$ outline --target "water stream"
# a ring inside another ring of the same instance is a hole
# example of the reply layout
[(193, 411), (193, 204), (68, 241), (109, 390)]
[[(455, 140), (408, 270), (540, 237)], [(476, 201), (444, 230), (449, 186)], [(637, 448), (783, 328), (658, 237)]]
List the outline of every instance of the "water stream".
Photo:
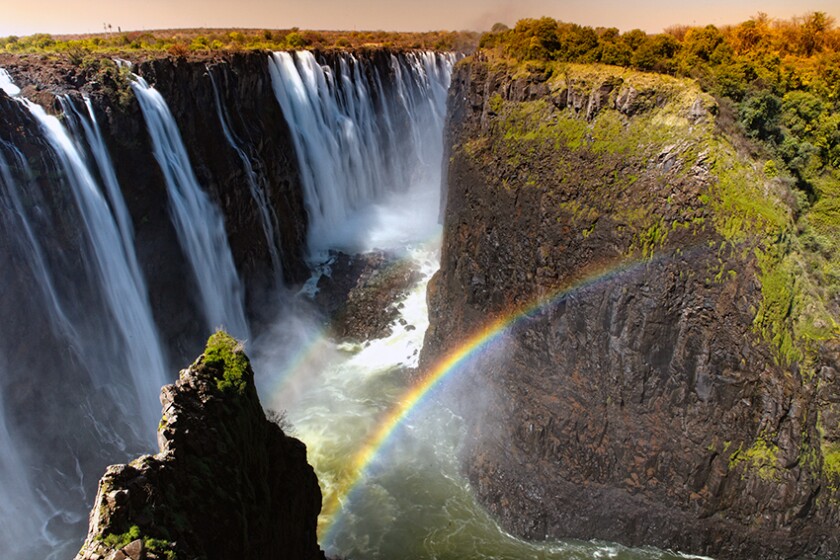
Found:
[(211, 81), (217, 113), (226, 141), (236, 153), (242, 163), (250, 194), (259, 211), (260, 222), (265, 238), (270, 257), (275, 282), (281, 282), (283, 278), (282, 270), (280, 242), (277, 231), (277, 215), (271, 207), (266, 185), (254, 168), (251, 158), (246, 153), (241, 142), (233, 132), (229, 114), (215, 77), (213, 67), (208, 67), (207, 72)]
[[(413, 408), (358, 475), (351, 460), (411, 389), (427, 324), (426, 286), (439, 265), (441, 227), (438, 223), (446, 97), (454, 56), (431, 53), (413, 53), (367, 58), (340, 53), (326, 61), (308, 52), (271, 54), (268, 61), (273, 90), (291, 130), (300, 169), (309, 224), (309, 262), (321, 264), (333, 249), (356, 253), (377, 248), (413, 265), (422, 277), (400, 303), (400, 317), (387, 338), (356, 344), (334, 342), (304, 296), (290, 299), (275, 323), (248, 344), (264, 406), (285, 413), (293, 434), (304, 441), (322, 486), (326, 508), (320, 523), (320, 542), (328, 555), (357, 560), (387, 558), (490, 559), (668, 559), (686, 557), (652, 549), (635, 550), (611, 544), (571, 541), (528, 543), (505, 533), (476, 502), (457, 458), (465, 437), (465, 423), (444, 393), (458, 386), (457, 374)], [(40, 135), (25, 155), (12, 138), (0, 140), (0, 267), (5, 285), (0, 313), (22, 319), (3, 323), (0, 340), (0, 444), (6, 452), (0, 459), (0, 546), (4, 558), (69, 558), (83, 533), (92, 482), (107, 464), (126, 460), (139, 451), (149, 451), (160, 413), (157, 397), (167, 366), (150, 310), (146, 285), (134, 249), (133, 227), (91, 103), (61, 98), (66, 124), (19, 96), (16, 107), (38, 123)], [(175, 121), (160, 93), (138, 76), (132, 84), (166, 182), (172, 221), (195, 278), (208, 331), (223, 326), (239, 338), (250, 338), (241, 286), (226, 237), (221, 213), (197, 182)], [(275, 270), (279, 270), (275, 224), (259, 171), (234, 133), (212, 71), (215, 109), (226, 139), (242, 161), (249, 190), (258, 205)], [(15, 97), (21, 92), (0, 68), (0, 89)], [(27, 382), (29, 372), (50, 379)]]
[(182, 247), (192, 269), (196, 288), (199, 292), (208, 331), (212, 332), (222, 327), (235, 337), (245, 340), (251, 337), (245, 314), (243, 293), (226, 235), (221, 212), (198, 183), (176, 123), (163, 97), (141, 77), (135, 76), (132, 88), (139, 103), (152, 141), (154, 154), (166, 180), (170, 212)]
[(37, 124), (25, 152), (15, 145), (21, 138), (0, 139), (0, 254), (3, 285), (0, 313), (5, 319), (0, 325), (0, 439), (5, 453), (0, 465), (0, 548), (8, 558), (63, 557), (73, 554), (85, 525), (97, 473), (114, 460), (123, 460), (152, 446), (160, 411), (156, 398), (168, 368), (150, 308), (145, 281), (137, 261), (131, 223), (90, 103), (80, 108), (77, 100), (61, 99), (69, 128), (41, 107), (20, 96), (6, 72), (0, 73), (2, 90), (17, 96), (8, 110)]

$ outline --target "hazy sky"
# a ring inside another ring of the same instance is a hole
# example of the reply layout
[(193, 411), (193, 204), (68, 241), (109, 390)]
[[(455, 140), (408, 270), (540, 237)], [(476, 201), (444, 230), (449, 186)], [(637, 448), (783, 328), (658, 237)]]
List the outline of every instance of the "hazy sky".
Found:
[(484, 0), (121, 0), (0, 0), (0, 36), (32, 34), (36, 32), (59, 33), (100, 32), (104, 23), (127, 30), (191, 27), (221, 27), (337, 29), (418, 31), (423, 30), (485, 30), (498, 21), (513, 25), (518, 18), (547, 15), (566, 21), (595, 26), (615, 26), (623, 31), (638, 27), (650, 32), (657, 32), (672, 24), (738, 23), (762, 10), (773, 17), (789, 17), (813, 11), (825, 11), (840, 21), (840, 0)]

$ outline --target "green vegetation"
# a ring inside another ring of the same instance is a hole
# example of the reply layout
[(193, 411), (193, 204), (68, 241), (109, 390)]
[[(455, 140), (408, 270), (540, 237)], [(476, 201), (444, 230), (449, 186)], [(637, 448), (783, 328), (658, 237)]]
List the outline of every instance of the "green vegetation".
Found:
[(828, 480), (830, 489), (836, 492), (840, 491), (840, 443), (834, 442), (823, 442), (821, 448), (823, 459), (823, 472)]
[[(612, 80), (615, 90), (629, 86), (639, 92), (641, 107), (630, 120), (614, 110), (601, 111), (592, 121), (572, 109), (557, 111), (547, 102), (511, 103), (497, 96), (490, 100), (490, 109), (500, 123), (512, 167), (539, 152), (536, 143), (608, 156), (618, 154), (626, 158), (656, 157), (652, 150), (678, 142), (680, 135), (707, 152), (705, 158), (716, 181), (697, 200), (712, 211), (709, 223), (727, 241), (731, 252), (756, 255), (763, 297), (755, 316), (755, 330), (772, 345), (781, 366), (797, 364), (805, 379), (812, 378), (820, 344), (840, 337), (840, 53), (840, 31), (829, 16), (817, 11), (789, 21), (773, 20), (762, 14), (734, 26), (675, 26), (656, 36), (637, 30), (595, 29), (545, 18), (521, 20), (512, 30), (501, 25), (481, 37), (480, 46), (493, 68), (518, 78), (530, 75), (545, 81), (552, 96), (567, 86), (584, 96)], [(695, 213), (678, 217), (669, 223), (654, 215), (655, 207), (632, 199), (629, 204), (614, 208), (593, 207), (617, 217), (635, 236), (632, 248), (649, 257), (683, 225), (695, 233), (706, 217)], [(701, 89), (718, 101), (703, 104), (717, 113), (717, 128), (690, 127), (683, 114), (699, 93), (685, 83), (662, 74), (694, 79)], [(605, 182), (614, 192), (628, 187), (618, 180)], [(481, 157), (482, 143), (474, 142), (471, 157)], [(714, 276), (716, 282), (727, 278), (722, 267)], [(678, 154), (690, 166), (691, 154)], [(660, 74), (640, 74), (628, 68)]]
[(156, 554), (159, 557), (165, 558), (165, 560), (177, 560), (177, 554), (173, 548), (173, 544), (167, 540), (163, 539), (157, 539), (148, 537), (144, 537), (143, 540), (145, 549)]
[(836, 169), (840, 164), (840, 114), (836, 111), (840, 100), (840, 29), (834, 29), (832, 19), (821, 11), (791, 21), (773, 20), (762, 14), (738, 25), (719, 28), (712, 25), (702, 27), (672, 26), (663, 34), (649, 35), (637, 29), (621, 34), (616, 28), (591, 28), (546, 18), (520, 20), (513, 29), (503, 29), (483, 35), (480, 42), (482, 48), (498, 57), (528, 63), (553, 61), (608, 64), (695, 78), (707, 92), (732, 101), (740, 126), (748, 136), (767, 143), (778, 160), (794, 177), (801, 188), (811, 194), (820, 174), (829, 173), (837, 183)]
[(249, 360), (244, 353), (242, 344), (223, 331), (218, 331), (208, 339), (204, 354), (204, 365), (221, 371), (223, 375), (216, 380), (217, 388), (224, 392), (235, 392), (243, 394), (248, 384), (248, 372), (250, 368)]
[(177, 554), (173, 548), (173, 544), (167, 540), (148, 537), (141, 534), (141, 529), (136, 525), (132, 525), (126, 533), (118, 534), (108, 534), (101, 540), (105, 545), (115, 550), (121, 549), (134, 541), (142, 538), (144, 548), (148, 551), (155, 553), (157, 557), (169, 560), (176, 560)]
[(740, 447), (729, 457), (729, 470), (735, 469), (738, 465), (743, 464), (749, 469), (757, 473), (762, 480), (769, 481), (775, 481), (779, 480), (779, 472), (778, 457), (779, 449), (777, 445), (768, 441), (760, 436), (749, 449), (744, 450)]
[(136, 525), (132, 525), (126, 533), (118, 534), (108, 534), (103, 538), (103, 542), (108, 546), (114, 549), (120, 549), (132, 542), (140, 538), (141, 534), (140, 528)]
[(0, 38), (0, 52), (25, 53), (64, 53), (71, 59), (93, 53), (130, 56), (132, 52), (166, 53), (176, 56), (186, 56), (192, 53), (219, 51), (325, 49), (338, 48), (373, 48), (388, 47), (404, 49), (429, 49), (453, 51), (473, 51), (480, 35), (474, 32), (433, 32), (405, 33), (378, 31), (315, 31), (292, 28), (283, 30), (223, 29), (197, 29), (124, 32), (54, 37), (47, 34), (39, 34), (23, 37), (12, 36)]

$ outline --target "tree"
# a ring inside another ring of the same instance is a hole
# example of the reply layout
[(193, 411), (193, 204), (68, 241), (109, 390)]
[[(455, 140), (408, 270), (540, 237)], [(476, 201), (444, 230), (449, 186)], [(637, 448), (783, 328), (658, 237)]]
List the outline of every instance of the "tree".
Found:
[(685, 38), (683, 42), (683, 50), (692, 56), (696, 57), (705, 62), (709, 62), (715, 52), (724, 41), (724, 35), (713, 25), (707, 25), (706, 27), (700, 28), (692, 28), (685, 34)]
[(623, 42), (633, 51), (635, 51), (645, 42), (647, 38), (647, 34), (643, 31), (639, 29), (634, 29), (623, 34), (622, 37)]
[(764, 140), (777, 140), (780, 134), (778, 123), (782, 104), (779, 98), (768, 91), (762, 90), (747, 97), (741, 104), (739, 111), (740, 120), (749, 135)]
[(673, 36), (665, 34), (661, 34), (645, 38), (634, 54), (632, 62), (634, 66), (640, 69), (668, 73), (673, 73), (675, 68), (674, 58), (680, 49), (680, 44)]
[(822, 12), (815, 11), (807, 16), (801, 28), (800, 42), (803, 53), (807, 56), (811, 56), (822, 49), (825, 33), (830, 30), (834, 22), (833, 18)]

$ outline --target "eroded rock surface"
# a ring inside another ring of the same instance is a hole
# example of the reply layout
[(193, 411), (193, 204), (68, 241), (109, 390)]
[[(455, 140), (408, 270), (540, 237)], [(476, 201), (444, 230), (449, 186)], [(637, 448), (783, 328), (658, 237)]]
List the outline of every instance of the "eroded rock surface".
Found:
[[(474, 359), (462, 373), (469, 395), (451, 396), (468, 420), (472, 437), (464, 449), (463, 465), (482, 503), (511, 532), (529, 539), (566, 537), (609, 539), (632, 545), (651, 545), (726, 558), (836, 557), (840, 552), (840, 475), (831, 454), (837, 443), (837, 337), (816, 343), (808, 360), (793, 360), (764, 333), (780, 333), (791, 325), (784, 311), (773, 319), (770, 256), (786, 251), (792, 221), (781, 188), (742, 160), (714, 126), (715, 102), (692, 83), (615, 69), (569, 65), (561, 76), (509, 67), (477, 56), (455, 68), (447, 128), (448, 186), (441, 268), (429, 286), (430, 324), (420, 365), (428, 366), (496, 318), (515, 317), (494, 354)], [(772, 222), (749, 213), (761, 204)]]
[(321, 495), (315, 473), (307, 463), (305, 444), (284, 434), (281, 428), (266, 419), (256, 392), (251, 367), (238, 342), (220, 331), (211, 337), (205, 351), (191, 367), (181, 371), (178, 381), (161, 389), (163, 416), (158, 430), (159, 454), (140, 457), (129, 464), (110, 466), (100, 482), (91, 516), (88, 536), (76, 560), (206, 559), (213, 560), (281, 558), (320, 559), (324, 557), (317, 544), (316, 525), (321, 506)]
[(375, 251), (367, 253), (352, 255), (335, 253), (329, 265), (330, 272), (319, 279), (317, 286), (316, 302), (327, 315), (332, 333), (337, 339), (357, 342), (389, 336), (392, 332), (392, 325), (399, 317), (399, 303), (420, 278), (420, 273), (410, 260), (402, 259), (382, 251)]

